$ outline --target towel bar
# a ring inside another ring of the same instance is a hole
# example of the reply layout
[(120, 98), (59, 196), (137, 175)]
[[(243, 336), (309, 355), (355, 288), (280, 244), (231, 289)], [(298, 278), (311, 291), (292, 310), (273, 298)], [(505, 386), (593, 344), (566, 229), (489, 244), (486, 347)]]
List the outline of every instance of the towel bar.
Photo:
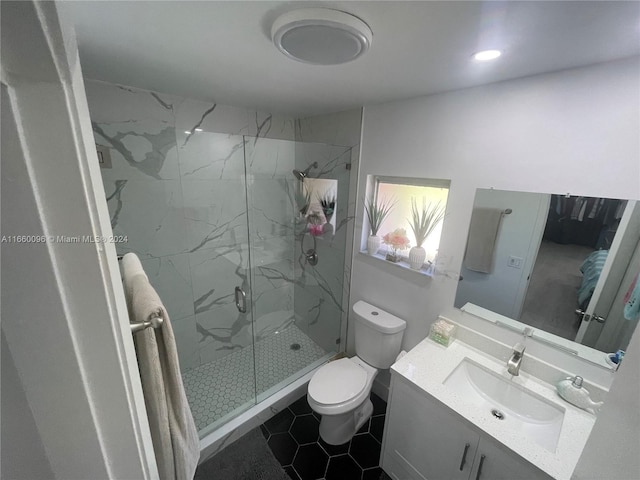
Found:
[(149, 327), (155, 328), (159, 328), (163, 323), (164, 318), (160, 315), (154, 315), (149, 318), (149, 320), (142, 322), (130, 323), (131, 331), (134, 334), (144, 330)]

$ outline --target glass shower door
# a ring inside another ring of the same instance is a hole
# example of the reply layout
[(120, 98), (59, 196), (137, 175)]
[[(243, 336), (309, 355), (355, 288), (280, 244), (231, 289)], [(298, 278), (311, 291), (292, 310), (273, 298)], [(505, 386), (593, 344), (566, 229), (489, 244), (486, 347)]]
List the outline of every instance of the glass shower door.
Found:
[(251, 294), (249, 241), (244, 154), (245, 139), (241, 136), (201, 132), (192, 136), (183, 151), (180, 163), (186, 227), (189, 240), (188, 258), (193, 292), (195, 323), (195, 351), (191, 353), (193, 368), (183, 374), (186, 392), (201, 438), (256, 404), (255, 371), (252, 311), (250, 307)]
[[(348, 193), (348, 169), (333, 168), (340, 162), (347, 163), (351, 153), (347, 148), (282, 140), (247, 137), (245, 148), (249, 226), (250, 273), (252, 289), (252, 306), (254, 329), (256, 389), (258, 402), (278, 391), (328, 359), (338, 351), (341, 324), (344, 268), (344, 239), (334, 231), (338, 214), (325, 215), (320, 200), (338, 196), (338, 181), (335, 173), (345, 171), (342, 194), (344, 207), (339, 213), (346, 218), (346, 197)], [(317, 251), (319, 261), (315, 266), (306, 252), (310, 249)], [(315, 222), (314, 235), (310, 234), (309, 223)]]

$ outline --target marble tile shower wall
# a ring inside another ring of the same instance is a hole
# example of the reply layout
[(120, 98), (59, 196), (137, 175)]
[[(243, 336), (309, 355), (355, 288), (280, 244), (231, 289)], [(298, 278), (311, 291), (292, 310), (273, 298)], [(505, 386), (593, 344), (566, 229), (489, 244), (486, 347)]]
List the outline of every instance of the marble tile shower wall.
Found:
[(337, 113), (297, 119), (295, 125), (295, 133), (296, 141), (303, 142), (303, 148), (311, 142), (316, 142), (349, 147), (349, 152), (341, 154), (340, 149), (336, 150), (332, 160), (320, 168), (320, 175), (338, 179), (338, 220), (336, 224), (336, 236), (330, 241), (319, 241), (318, 250), (321, 259), (315, 270), (298, 262), (295, 266), (301, 270), (301, 280), (294, 293), (296, 315), (299, 327), (305, 330), (314, 340), (325, 348), (336, 348), (337, 331), (341, 340), (340, 350), (346, 349), (346, 332), (349, 313), (349, 292), (351, 273), (351, 263), (350, 258), (353, 247), (353, 234), (355, 223), (356, 202), (358, 198), (357, 185), (362, 113), (361, 108)]
[[(345, 246), (352, 231), (352, 219), (349, 215), (349, 189), (352, 148), (314, 143), (298, 143), (296, 145), (296, 168), (301, 170), (318, 161), (318, 168), (311, 171), (310, 177), (337, 179), (337, 191), (335, 216), (336, 224), (334, 235), (326, 234), (315, 238), (298, 230), (296, 236), (296, 246), (295, 277), (297, 281), (294, 292), (296, 324), (326, 351), (338, 351), (341, 333), (341, 322), (345, 305), (348, 310), (348, 302), (344, 294), (349, 285), (345, 281)], [(318, 254), (318, 264), (311, 267), (305, 260), (304, 251), (314, 246)]]
[[(251, 343), (250, 316), (239, 315), (234, 303), (233, 286), (248, 284), (248, 242), (250, 234), (255, 246), (252, 261), (257, 266), (253, 280), (258, 335), (265, 335), (293, 320), (294, 283), (285, 279), (292, 279), (294, 258), (291, 202), (285, 201), (292, 186), (295, 150), (292, 142), (268, 141), (264, 138), (294, 140), (294, 120), (250, 110), (206, 103), (183, 98), (88, 80), (86, 87), (96, 143), (110, 147), (112, 168), (101, 170), (114, 233), (128, 236), (128, 242), (117, 245), (118, 253), (137, 252), (149, 276), (168, 308), (174, 328), (183, 370), (217, 359)], [(243, 135), (247, 135), (247, 152), (260, 150), (261, 158), (248, 157), (251, 200), (251, 231), (247, 231)]]

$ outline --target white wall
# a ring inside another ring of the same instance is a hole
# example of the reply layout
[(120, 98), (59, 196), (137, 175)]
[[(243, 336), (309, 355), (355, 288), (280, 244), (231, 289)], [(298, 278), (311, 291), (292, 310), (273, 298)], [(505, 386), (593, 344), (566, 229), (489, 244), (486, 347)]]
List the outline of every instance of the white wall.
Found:
[[(453, 305), (476, 188), (491, 188), (545, 193), (556, 192), (618, 198), (640, 198), (640, 146), (638, 139), (640, 123), (639, 57), (410, 100), (364, 107), (359, 187), (363, 191), (367, 174), (451, 179), (451, 187), (441, 242), (440, 257), (444, 262), (442, 274), (431, 279), (423, 278), (360, 254), (354, 249), (351, 295), (351, 304), (362, 299), (380, 306), (409, 321), (402, 347), (411, 348), (427, 335), (429, 326), (441, 312)], [(357, 215), (358, 227), (361, 228), (363, 209), (359, 203)], [(354, 238), (361, 238), (358, 229)]]
[[(640, 57), (634, 58), (405, 101), (365, 107), (359, 185), (363, 190), (367, 175), (392, 175), (451, 179), (451, 188), (439, 253), (445, 262), (440, 276), (426, 279), (354, 252), (351, 292), (351, 303), (364, 299), (408, 320), (403, 347), (408, 350), (425, 337), (432, 322), (453, 305), (476, 187), (548, 193), (564, 193), (600, 197), (640, 199), (640, 88)], [(629, 358), (613, 385), (607, 401), (611, 405), (597, 423), (577, 472), (578, 478), (637, 478), (639, 386), (637, 359)], [(362, 205), (358, 205), (356, 238), (360, 238), (363, 212)], [(640, 349), (637, 333), (630, 350)]]

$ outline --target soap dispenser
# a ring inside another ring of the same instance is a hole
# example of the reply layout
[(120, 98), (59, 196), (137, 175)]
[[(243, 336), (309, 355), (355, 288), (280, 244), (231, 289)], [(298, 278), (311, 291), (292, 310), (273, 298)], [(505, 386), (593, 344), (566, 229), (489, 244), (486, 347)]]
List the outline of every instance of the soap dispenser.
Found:
[(575, 377), (562, 380), (557, 384), (557, 389), (558, 393), (563, 399), (572, 404), (591, 413), (595, 414), (603, 404), (603, 402), (595, 402), (590, 399), (590, 395), (587, 389), (582, 386), (583, 382), (583, 378), (579, 376), (575, 376)]

